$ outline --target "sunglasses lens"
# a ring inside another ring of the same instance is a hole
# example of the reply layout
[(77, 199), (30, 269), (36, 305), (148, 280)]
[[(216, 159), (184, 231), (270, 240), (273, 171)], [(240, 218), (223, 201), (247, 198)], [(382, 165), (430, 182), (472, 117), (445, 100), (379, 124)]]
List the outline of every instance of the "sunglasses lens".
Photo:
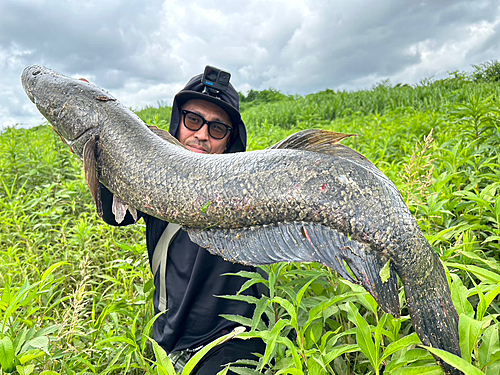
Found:
[(185, 127), (192, 131), (197, 131), (202, 128), (205, 123), (208, 125), (208, 132), (211, 137), (215, 139), (223, 139), (231, 129), (228, 125), (218, 121), (208, 122), (201, 116), (191, 112), (185, 110), (181, 110), (184, 116), (184, 123)]
[(228, 129), (224, 124), (217, 123), (215, 122), (211, 123), (210, 122), (209, 133), (212, 137), (216, 139), (220, 139), (224, 138), (226, 134)]
[(197, 114), (187, 113), (185, 116), (185, 126), (189, 129), (194, 131), (198, 130), (202, 127), (204, 122), (201, 116), (195, 115)]

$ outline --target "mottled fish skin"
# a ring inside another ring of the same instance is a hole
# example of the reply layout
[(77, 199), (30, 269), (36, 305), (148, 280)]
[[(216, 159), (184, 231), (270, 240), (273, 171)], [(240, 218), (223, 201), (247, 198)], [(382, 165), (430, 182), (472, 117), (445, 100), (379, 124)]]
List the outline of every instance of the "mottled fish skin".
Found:
[[(162, 138), (150, 130), (138, 117), (108, 93), (92, 84), (60, 75), (43, 66), (26, 67), (22, 75), (22, 83), (26, 93), (76, 155), (82, 158), (85, 144), (95, 145), (95, 161), (99, 180), (129, 206), (167, 221), (181, 224), (192, 232), (195, 241), (201, 231), (235, 231), (255, 228), (282, 223), (282, 230), (290, 230), (286, 223), (304, 222), (321, 226), (341, 234), (356, 242), (357, 249), (366, 249), (383, 264), (389, 260), (405, 286), (409, 310), (416, 331), (423, 343), (460, 355), (458, 332), (458, 317), (453, 305), (444, 269), (438, 257), (426, 240), (393, 183), (361, 155), (345, 146), (337, 144), (314, 150), (297, 149), (310, 135), (296, 135), (300, 142), (283, 141), (274, 148), (254, 152), (214, 155), (191, 153), (167, 133)], [(263, 264), (278, 258), (273, 258), (272, 248), (266, 247), (261, 255), (247, 254), (230, 255), (229, 241), (216, 242), (212, 235), (205, 244), (209, 250), (230, 259), (256, 264)], [(327, 265), (334, 256), (323, 256), (316, 260)], [(460, 374), (458, 370), (442, 365), (448, 374)], [(313, 255), (308, 255), (294, 261), (309, 260)], [(321, 251), (340, 251), (332, 246)], [(348, 253), (337, 252), (345, 261)]]

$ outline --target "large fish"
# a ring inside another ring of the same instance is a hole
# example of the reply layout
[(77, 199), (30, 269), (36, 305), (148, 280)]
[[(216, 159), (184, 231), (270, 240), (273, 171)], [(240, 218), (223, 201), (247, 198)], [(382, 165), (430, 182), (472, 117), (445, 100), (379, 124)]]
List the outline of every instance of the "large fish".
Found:
[[(426, 240), (394, 184), (362, 155), (338, 142), (347, 135), (318, 130), (310, 130), (295, 134), (266, 150), (242, 153), (215, 155), (197, 154), (188, 150), (166, 132), (148, 127), (131, 111), (119, 103), (113, 96), (92, 84), (58, 74), (44, 67), (30, 65), (22, 73), (22, 83), (26, 93), (63, 139), (79, 157), (83, 158), (87, 181), (100, 213), (99, 180), (130, 207), (131, 212), (136, 209), (170, 222), (181, 224), (188, 232), (193, 241), (230, 261), (253, 265), (260, 265), (278, 262), (318, 262), (332, 268), (345, 278), (362, 284), (375, 298), (383, 310), (399, 317), (400, 312), (396, 273), (400, 278), (406, 291), (407, 303), (414, 328), (423, 343), (460, 355), (457, 314), (452, 302), (445, 272), (439, 258)], [(385, 266), (390, 268), (389, 280), (381, 280), (381, 271)], [(447, 374), (460, 374), (458, 370), (441, 363)], [(345, 265), (349, 266), (357, 280), (353, 280)]]

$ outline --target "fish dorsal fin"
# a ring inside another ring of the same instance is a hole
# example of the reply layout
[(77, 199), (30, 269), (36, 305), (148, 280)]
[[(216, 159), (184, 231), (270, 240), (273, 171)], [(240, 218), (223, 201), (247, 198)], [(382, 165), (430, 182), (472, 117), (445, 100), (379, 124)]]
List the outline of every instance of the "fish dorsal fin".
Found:
[(179, 142), (176, 138), (172, 136), (169, 132), (152, 125), (147, 125), (147, 126), (151, 131), (164, 140), (174, 145), (186, 148), (186, 147)]
[(356, 134), (350, 134), (338, 133), (320, 129), (308, 129), (291, 135), (283, 140), (272, 146), (268, 149), (295, 149), (338, 156), (350, 159), (371, 169), (376, 169), (370, 161), (366, 157), (347, 146), (340, 144), (340, 141), (351, 136), (356, 136)]
[(317, 129), (308, 129), (291, 135), (285, 139), (270, 147), (270, 149), (297, 149), (325, 153), (329, 153), (333, 146), (340, 146), (339, 142), (344, 139), (356, 135), (354, 134), (349, 134), (337, 133), (325, 130)]
[(394, 188), (399, 195), (399, 192), (392, 183), (371, 161), (361, 154), (347, 146), (338, 143), (343, 139), (356, 135), (350, 134), (337, 133), (325, 130), (317, 129), (309, 129), (293, 134), (269, 148), (270, 149), (294, 149), (322, 153), (349, 160), (374, 174)]

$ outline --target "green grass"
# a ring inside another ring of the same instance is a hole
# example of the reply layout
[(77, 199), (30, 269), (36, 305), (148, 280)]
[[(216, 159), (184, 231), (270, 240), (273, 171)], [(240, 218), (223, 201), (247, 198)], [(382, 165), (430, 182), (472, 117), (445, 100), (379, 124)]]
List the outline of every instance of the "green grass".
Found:
[[(303, 97), (284, 95), (273, 89), (242, 96), (242, 115), (248, 126), (250, 150), (266, 148), (294, 132), (308, 128), (321, 128), (358, 135), (343, 142), (364, 154), (395, 182), (427, 237), (449, 270), (453, 299), (460, 315), (462, 359), (422, 347), (415, 334), (403, 303), (402, 317), (398, 319), (381, 311), (372, 297), (360, 287), (345, 281), (327, 268), (314, 264), (279, 264), (263, 267), (269, 279), (250, 273), (240, 274), (252, 283), (264, 283), (269, 287), (270, 295), (246, 301), (257, 305), (254, 318), (227, 317), (249, 327), (250, 332), (240, 336), (260, 336), (268, 343), (265, 355), (254, 366), (263, 372), (285, 374), (364, 374), (441, 373), (430, 351), (469, 373), (499, 374), (500, 368), (499, 318), (500, 269), (500, 113), (497, 82), (455, 72), (449, 79), (432, 82), (427, 80), (413, 87), (381, 84), (371, 90), (348, 93), (328, 90)], [(149, 338), (153, 319), (152, 299), (153, 287), (146, 254), (143, 224), (120, 228), (110, 227), (99, 220), (84, 181), (81, 164), (47, 124), (29, 130), (8, 128), (0, 136), (0, 373), (75, 374), (172, 373), (167, 360)], [(170, 107), (148, 108), (137, 113), (148, 123), (167, 128)], [(153, 362), (153, 352), (157, 353), (158, 367)], [(225, 298), (248, 299), (240, 295)], [(242, 374), (255, 373), (236, 369)]]

